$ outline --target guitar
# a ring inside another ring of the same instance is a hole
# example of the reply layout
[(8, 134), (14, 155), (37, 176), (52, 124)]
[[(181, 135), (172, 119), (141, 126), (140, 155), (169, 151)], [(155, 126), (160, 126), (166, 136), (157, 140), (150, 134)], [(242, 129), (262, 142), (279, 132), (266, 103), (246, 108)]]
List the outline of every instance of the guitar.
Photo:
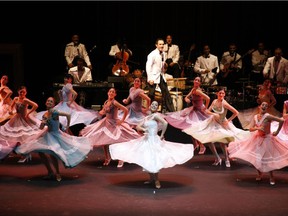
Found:
[(237, 70), (234, 66), (241, 60), (248, 55), (249, 55), (256, 51), (256, 49), (252, 49), (250, 50), (243, 55), (238, 59), (229, 63), (224, 65), (224, 69), (221, 72), (221, 76), (224, 78), (226, 78), (229, 74), (230, 73), (236, 70)]

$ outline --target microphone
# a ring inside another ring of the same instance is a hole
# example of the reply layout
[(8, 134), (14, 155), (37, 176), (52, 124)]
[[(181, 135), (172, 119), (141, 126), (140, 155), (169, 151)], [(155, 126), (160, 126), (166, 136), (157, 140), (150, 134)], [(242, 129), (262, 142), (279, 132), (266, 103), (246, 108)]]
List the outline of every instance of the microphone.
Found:
[(163, 63), (164, 60), (164, 52), (162, 51), (160, 51), (161, 56), (162, 60)]
[(95, 44), (90, 50), (91, 53), (97, 46)]

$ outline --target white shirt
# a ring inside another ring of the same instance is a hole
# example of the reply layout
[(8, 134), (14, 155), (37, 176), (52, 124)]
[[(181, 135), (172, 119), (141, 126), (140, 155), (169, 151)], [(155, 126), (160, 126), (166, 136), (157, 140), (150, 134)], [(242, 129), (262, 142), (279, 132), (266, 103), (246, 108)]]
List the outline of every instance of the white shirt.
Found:
[(84, 44), (79, 43), (78, 46), (74, 46), (74, 43), (72, 42), (68, 44), (67, 43), (65, 50), (65, 54), (64, 54), (67, 64), (67, 65), (73, 62), (74, 58), (77, 56), (79, 56), (84, 59), (87, 65), (87, 66), (91, 65), (90, 59), (87, 52)]
[[(194, 71), (199, 74), (200, 74), (201, 78), (203, 84), (216, 85), (218, 84), (217, 80), (215, 77), (219, 72), (220, 71), (219, 68), (218, 57), (210, 53), (208, 58), (206, 58), (203, 56), (199, 56), (196, 61), (194, 67)], [(212, 68), (213, 69), (216, 68), (216, 73), (212, 72)], [(205, 70), (209, 70), (210, 71), (209, 73), (205, 73)], [(214, 83), (210, 83), (214, 78), (215, 78), (216, 79), (212, 82)]]
[(84, 67), (84, 72), (81, 78), (79, 77), (78, 68), (77, 66), (70, 68), (68, 72), (70, 74), (73, 76), (73, 83), (77, 84), (81, 83), (85, 83), (87, 81), (93, 81), (92, 76), (91, 70), (87, 67)]
[(157, 48), (151, 52), (147, 57), (146, 68), (147, 78), (147, 82), (152, 81), (150, 80), (154, 81), (154, 84), (159, 84), (160, 82), (160, 77), (161, 75), (166, 83), (165, 75), (164, 77), (164, 72), (163, 67), (164, 69), (164, 63), (166, 60), (166, 55), (163, 51), (161, 55), (160, 52)]
[[(117, 52), (118, 53), (121, 52), (121, 51), (118, 46), (119, 45), (114, 45), (112, 46), (111, 47), (109, 52), (109, 56), (115, 56)], [(132, 51), (129, 49), (128, 48), (129, 53), (128, 51), (129, 55), (132, 55)]]
[[(238, 61), (236, 65), (238, 69), (241, 69), (242, 67), (242, 60), (239, 60), (241, 58), (241, 55), (237, 53), (232, 54), (234, 55), (232, 57), (229, 52), (230, 51), (227, 51), (223, 53), (220, 63), (220, 69), (223, 70), (225, 66), (231, 63), (236, 61), (238, 60), (240, 61)], [(236, 58), (235, 59), (235, 54), (236, 54)]]
[(269, 51), (268, 50), (264, 50), (262, 54), (257, 50), (251, 54), (251, 58), (253, 69), (252, 71), (255, 73), (260, 73), (263, 69), (267, 60), (269, 53)]
[(173, 60), (174, 63), (178, 63), (180, 56), (180, 51), (178, 45), (173, 44), (169, 47), (168, 48), (168, 44), (164, 44), (164, 53), (165, 51), (167, 55), (167, 59), (169, 59), (169, 58)]

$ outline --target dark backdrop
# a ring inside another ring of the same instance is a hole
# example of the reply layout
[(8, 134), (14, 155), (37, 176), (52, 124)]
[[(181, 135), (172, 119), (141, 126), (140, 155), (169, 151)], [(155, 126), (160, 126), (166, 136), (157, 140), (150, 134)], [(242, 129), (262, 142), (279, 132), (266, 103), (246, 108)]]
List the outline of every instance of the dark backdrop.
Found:
[[(65, 71), (64, 49), (66, 44), (71, 41), (71, 35), (75, 33), (79, 34), (81, 42), (85, 44), (88, 52), (94, 45), (98, 46), (90, 54), (90, 58), (94, 67), (93, 78), (97, 80), (105, 81), (110, 73), (108, 66), (112, 59), (108, 55), (111, 45), (115, 44), (119, 37), (124, 37), (129, 47), (134, 54), (130, 60), (140, 64), (131, 66), (144, 70), (147, 54), (155, 48), (155, 39), (169, 34), (173, 34), (174, 42), (180, 46), (180, 51), (188, 50), (192, 42), (196, 42), (199, 48), (203, 43), (209, 43), (213, 54), (220, 56), (227, 48), (229, 42), (234, 41), (238, 47), (238, 51), (241, 55), (255, 46), (259, 40), (263, 40), (271, 51), (277, 46), (283, 47), (285, 57), (288, 51), (287, 46), (287, 2), (262, 2), (256, 1), (252, 2), (242, 1), (237, 2), (221, 1), (178, 1), (166, 2), (162, 1), (154, 2), (141, 1), (133, 2), (103, 1), (41, 2), (0, 2), (1, 10), (0, 16), (1, 24), (0, 44), (21, 44), (23, 48), (24, 83), (28, 88), (29, 98), (40, 101), (52, 92), (52, 82), (62, 82), (62, 76)], [(0, 74), (9, 72), (9, 67), (3, 66), (0, 70)]]

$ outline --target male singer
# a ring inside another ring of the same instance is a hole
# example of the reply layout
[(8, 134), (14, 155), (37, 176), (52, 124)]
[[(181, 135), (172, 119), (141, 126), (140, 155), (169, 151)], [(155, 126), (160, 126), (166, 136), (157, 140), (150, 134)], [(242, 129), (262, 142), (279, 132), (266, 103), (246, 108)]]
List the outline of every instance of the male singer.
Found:
[(160, 87), (162, 96), (162, 111), (167, 108), (167, 111), (171, 112), (175, 111), (172, 99), (167, 86), (166, 80), (164, 75), (165, 71), (165, 67), (167, 67), (167, 63), (165, 63), (167, 57), (166, 56), (165, 52), (163, 52), (164, 44), (164, 40), (160, 38), (158, 38), (155, 43), (156, 47), (147, 57), (146, 68), (148, 87), (149, 91), (148, 95), (151, 99), (151, 101), (153, 101), (155, 97), (155, 89), (157, 85)]

